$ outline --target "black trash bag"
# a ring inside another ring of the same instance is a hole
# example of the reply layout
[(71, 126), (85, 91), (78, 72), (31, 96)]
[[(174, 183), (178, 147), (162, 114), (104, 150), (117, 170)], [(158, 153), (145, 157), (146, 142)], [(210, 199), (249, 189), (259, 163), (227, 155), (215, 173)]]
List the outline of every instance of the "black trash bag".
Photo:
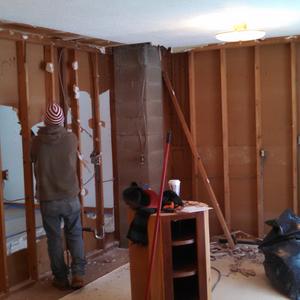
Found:
[(150, 196), (140, 187), (133, 181), (130, 186), (123, 191), (123, 199), (129, 207), (135, 211), (135, 215), (131, 223), (126, 237), (134, 243), (144, 245), (148, 245), (148, 232), (147, 228), (148, 220), (150, 215), (156, 212), (156, 208), (150, 208), (146, 207), (150, 204)]
[(130, 186), (123, 191), (123, 198), (127, 205), (131, 207), (131, 208), (135, 210), (136, 209), (147, 206), (150, 204), (150, 198), (148, 194), (140, 187), (134, 182), (132, 182)]
[(290, 209), (288, 209), (282, 213), (278, 219), (265, 222), (273, 228), (262, 242), (259, 247), (261, 249), (265, 256), (264, 266), (266, 274), (273, 286), (292, 300), (300, 300), (300, 217), (296, 216)]
[(183, 206), (183, 202), (182, 200), (174, 191), (170, 190), (165, 190), (163, 194), (162, 204), (162, 208), (171, 204), (172, 203), (174, 203), (174, 208), (178, 207), (179, 206)]
[(148, 225), (147, 227), (149, 216), (157, 211), (153, 208), (140, 208), (136, 210), (136, 213), (134, 218), (130, 225), (127, 236), (127, 238), (135, 244), (146, 245), (148, 244), (148, 230), (147, 232)]

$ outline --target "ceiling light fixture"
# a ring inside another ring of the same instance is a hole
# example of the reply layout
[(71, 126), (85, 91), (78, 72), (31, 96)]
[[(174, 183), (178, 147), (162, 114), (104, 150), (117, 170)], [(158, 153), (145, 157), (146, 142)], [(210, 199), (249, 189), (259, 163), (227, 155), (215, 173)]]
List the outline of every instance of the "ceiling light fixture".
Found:
[(216, 35), (216, 39), (217, 39), (224, 42), (230, 42), (247, 41), (259, 39), (265, 36), (265, 31), (261, 30), (250, 30), (247, 28), (247, 24), (243, 23), (234, 26), (234, 30), (226, 32), (223, 32)]

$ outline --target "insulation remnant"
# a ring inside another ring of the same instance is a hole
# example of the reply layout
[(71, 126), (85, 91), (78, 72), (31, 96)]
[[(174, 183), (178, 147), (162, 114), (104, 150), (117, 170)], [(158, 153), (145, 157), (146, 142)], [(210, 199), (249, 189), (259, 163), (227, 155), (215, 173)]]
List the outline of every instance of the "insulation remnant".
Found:
[(72, 61), (72, 69), (74, 70), (78, 70), (79, 66), (78, 61), (74, 61), (73, 63)]
[(54, 73), (54, 64), (50, 62), (46, 63), (46, 65), (45, 70), (49, 73)]

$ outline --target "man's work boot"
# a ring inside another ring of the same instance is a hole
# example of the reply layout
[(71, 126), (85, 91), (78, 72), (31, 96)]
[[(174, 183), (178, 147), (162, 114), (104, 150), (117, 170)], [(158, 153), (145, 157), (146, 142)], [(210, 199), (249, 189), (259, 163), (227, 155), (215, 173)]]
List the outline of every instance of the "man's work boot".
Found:
[(60, 279), (54, 278), (52, 282), (52, 285), (56, 288), (61, 290), (65, 290), (70, 289), (70, 285), (68, 279)]
[(74, 275), (72, 278), (71, 288), (72, 287), (74, 289), (79, 289), (83, 287), (84, 285), (84, 280), (82, 276), (78, 275)]

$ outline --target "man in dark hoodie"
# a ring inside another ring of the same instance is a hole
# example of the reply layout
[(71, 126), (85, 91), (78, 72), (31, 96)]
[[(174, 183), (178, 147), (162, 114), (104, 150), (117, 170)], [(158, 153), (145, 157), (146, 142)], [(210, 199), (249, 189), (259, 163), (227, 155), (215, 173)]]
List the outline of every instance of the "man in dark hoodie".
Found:
[(83, 278), (86, 261), (85, 259), (82, 235), (82, 228), (80, 216), (79, 187), (77, 175), (77, 150), (78, 142), (76, 136), (68, 131), (62, 126), (64, 122), (64, 115), (60, 106), (56, 104), (52, 104), (48, 106), (44, 119), (45, 127), (41, 127), (32, 141), (31, 155), (36, 179), (36, 197), (40, 203), (43, 225), (46, 232), (48, 244), (48, 252), (51, 264), (52, 273), (54, 274), (53, 285), (59, 288), (69, 288), (68, 273), (68, 269), (65, 263), (64, 258), (63, 243), (61, 233), (61, 224), (63, 219), (68, 250), (69, 248), (72, 258), (72, 266), (71, 264), (72, 275), (71, 288), (80, 288), (84, 286)]

